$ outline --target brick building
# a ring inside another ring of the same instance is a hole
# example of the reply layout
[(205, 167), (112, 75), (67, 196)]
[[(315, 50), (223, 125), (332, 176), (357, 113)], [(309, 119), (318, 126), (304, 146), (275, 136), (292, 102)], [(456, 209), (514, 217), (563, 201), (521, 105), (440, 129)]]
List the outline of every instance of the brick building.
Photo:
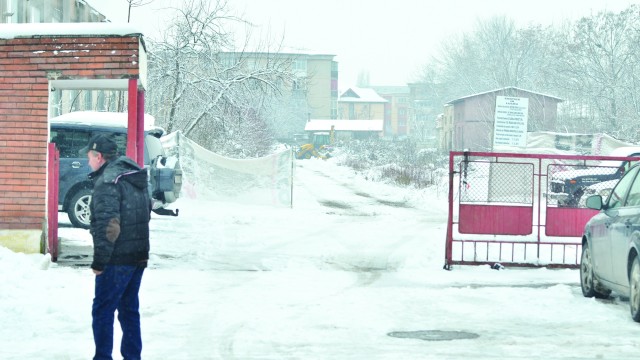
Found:
[[(29, 252), (45, 251), (51, 209), (57, 212), (57, 205), (48, 209), (48, 163), (51, 153), (48, 145), (49, 133), (48, 123), (50, 94), (53, 89), (107, 89), (128, 90), (129, 112), (129, 125), (141, 122), (144, 105), (144, 90), (146, 86), (146, 53), (142, 34), (129, 26), (106, 23), (84, 23), (42, 24), (7, 24), (0, 26), (0, 155), (0, 244), (15, 250)], [(130, 131), (131, 143), (134, 148), (127, 148), (127, 154), (136, 159), (138, 138), (135, 131)]]

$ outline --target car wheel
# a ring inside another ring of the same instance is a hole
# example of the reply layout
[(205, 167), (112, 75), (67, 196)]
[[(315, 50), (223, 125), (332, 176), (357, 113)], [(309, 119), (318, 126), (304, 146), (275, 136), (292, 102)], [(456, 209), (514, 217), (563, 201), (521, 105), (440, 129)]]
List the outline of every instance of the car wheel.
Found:
[(71, 199), (69, 207), (67, 211), (68, 216), (71, 222), (75, 227), (87, 229), (90, 227), (90, 209), (89, 205), (91, 200), (91, 190), (84, 188), (79, 190), (75, 193)]
[(640, 261), (638, 257), (636, 257), (633, 262), (631, 270), (629, 282), (630, 288), (629, 300), (631, 315), (634, 321), (640, 322)]
[(582, 247), (582, 253), (580, 269), (580, 273), (581, 287), (583, 296), (587, 297), (606, 298), (609, 296), (610, 292), (609, 290), (598, 289), (594, 280), (592, 261), (591, 255), (588, 243), (585, 243)]

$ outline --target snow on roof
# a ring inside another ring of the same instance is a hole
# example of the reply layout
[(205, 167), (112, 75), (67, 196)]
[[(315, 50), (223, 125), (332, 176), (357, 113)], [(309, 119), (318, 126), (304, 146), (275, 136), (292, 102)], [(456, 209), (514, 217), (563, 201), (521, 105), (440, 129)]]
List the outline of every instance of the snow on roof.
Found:
[(350, 87), (344, 92), (342, 94), (338, 100), (338, 102), (357, 102), (380, 103), (387, 103), (388, 101), (380, 96), (374, 89), (354, 87)]
[(513, 86), (503, 87), (504, 88), (495, 89), (478, 93), (469, 95), (452, 100), (447, 102), (447, 104), (452, 104), (469, 98), (481, 95), (502, 91), (507, 90), (513, 90), (525, 92), (540, 95), (551, 98), (555, 99), (561, 102), (564, 100), (558, 97), (546, 94), (519, 88)]
[[(96, 126), (115, 126), (123, 128), (128, 128), (128, 113), (124, 112), (110, 112), (88, 111), (78, 111), (61, 115), (50, 119), (50, 123), (75, 125)], [(145, 130), (149, 130), (155, 127), (155, 118), (149, 114), (144, 114), (145, 126)]]
[(102, 36), (118, 36), (141, 35), (143, 34), (141, 30), (132, 24), (126, 23), (96, 22), (89, 22), (85, 23), (34, 23), (2, 24), (0, 27), (0, 39), (7, 39), (31, 37), (56, 36), (93, 36), (97, 35)]
[(406, 86), (372, 86), (372, 87), (378, 94), (389, 95), (409, 95), (410, 93), (410, 87)]
[(335, 131), (383, 131), (383, 120), (311, 120), (306, 123), (305, 131), (330, 131), (333, 125)]

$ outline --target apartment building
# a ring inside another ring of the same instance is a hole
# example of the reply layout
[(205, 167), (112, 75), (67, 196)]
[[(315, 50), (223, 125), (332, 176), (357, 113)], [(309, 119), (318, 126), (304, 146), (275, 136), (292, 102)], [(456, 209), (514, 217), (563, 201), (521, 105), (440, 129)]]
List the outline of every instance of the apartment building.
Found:
[(384, 137), (403, 137), (409, 135), (409, 125), (408, 121), (409, 117), (410, 101), (409, 103), (410, 88), (406, 86), (374, 86), (373, 89), (383, 98), (388, 101), (384, 106)]
[(291, 85), (283, 88), (285, 96), (289, 92), (294, 95), (303, 97), (306, 101), (308, 108), (307, 118), (330, 119), (335, 119), (337, 115), (338, 83), (338, 63), (333, 60), (336, 55), (326, 54), (311, 54), (288, 52), (273, 53), (259, 52), (223, 52), (218, 54), (221, 62), (229, 66), (235, 66), (239, 64), (248, 69), (261, 68), (269, 64), (279, 63), (293, 73), (295, 78)]
[(103, 22), (107, 19), (83, 0), (0, 0), (0, 24), (35, 23), (62, 23), (85, 22)]

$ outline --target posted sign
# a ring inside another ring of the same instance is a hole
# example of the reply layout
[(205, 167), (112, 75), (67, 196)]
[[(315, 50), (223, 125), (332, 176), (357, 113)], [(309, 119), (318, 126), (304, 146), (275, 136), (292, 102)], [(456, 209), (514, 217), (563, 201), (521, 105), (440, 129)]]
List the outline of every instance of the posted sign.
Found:
[(511, 97), (503, 96), (497, 96), (496, 102), (493, 141), (493, 146), (507, 146), (526, 147), (526, 142), (528, 115), (528, 98)]

